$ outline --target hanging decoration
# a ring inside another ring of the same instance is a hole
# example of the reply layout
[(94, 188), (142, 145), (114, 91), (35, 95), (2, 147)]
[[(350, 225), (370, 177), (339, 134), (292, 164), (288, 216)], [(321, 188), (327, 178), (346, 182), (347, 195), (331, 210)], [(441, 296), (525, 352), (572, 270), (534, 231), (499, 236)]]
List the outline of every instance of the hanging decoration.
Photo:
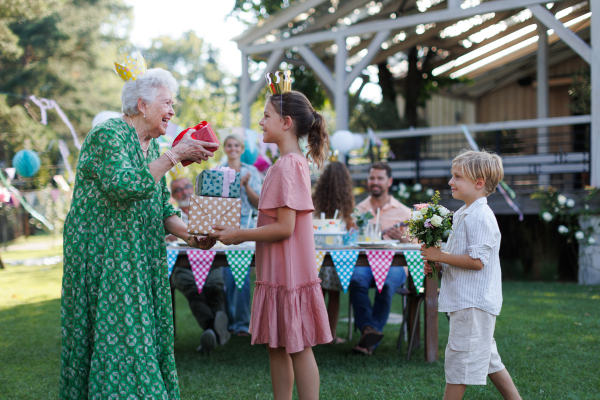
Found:
[(358, 250), (344, 250), (340, 251), (329, 251), (332, 258), (342, 285), (345, 294), (349, 286), (350, 280), (352, 276), (359, 253)]
[(16, 172), (21, 176), (27, 178), (34, 176), (39, 170), (41, 163), (41, 161), (38, 155), (35, 151), (24, 149), (26, 150), (21, 150), (14, 155), (12, 162), (13, 166), (16, 168)]
[(318, 250), (319, 251), (316, 251), (317, 270), (318, 274), (319, 273), (323, 263), (325, 257), (327, 253), (327, 252), (322, 250)]
[(32, 217), (38, 220), (43, 224), (50, 230), (54, 229), (53, 225), (43, 216), (36, 211), (30, 204), (26, 202), (24, 198), (21, 196), (19, 191), (11, 185), (9, 183), (4, 176), (4, 175), (0, 170), (0, 179), (6, 188), (12, 192), (11, 198), (11, 202), (17, 202), (12, 204), (17, 204), (22, 203), (26, 211), (30, 213)]
[(13, 180), (16, 172), (16, 168), (6, 168), (5, 171), (7, 175), (9, 180)]
[(417, 293), (421, 293), (423, 286), (425, 276), (424, 271), (424, 263), (422, 259), (420, 251), (405, 251), (404, 254), (406, 260), (409, 268), (409, 272), (413, 280)]
[(374, 278), (379, 293), (381, 293), (384, 285), (393, 259), (396, 251), (384, 250), (370, 250), (365, 252), (366, 253)]
[(254, 254), (254, 250), (234, 250), (230, 251), (224, 251), (237, 287), (240, 292), (244, 284), (245, 279), (249, 272), (249, 266), (252, 260)]
[(168, 273), (168, 277), (169, 279), (171, 275), (176, 261), (179, 254), (179, 250), (175, 249), (167, 249), (167, 257)]
[(193, 250), (187, 250), (186, 252), (189, 260), (198, 289), (199, 293), (201, 293), (203, 287), (210, 269), (215, 257), (216, 253), (215, 251)]
[(66, 143), (64, 140), (60, 139), (59, 141), (58, 139), (58, 144), (59, 150), (63, 160), (63, 162), (69, 174), (69, 182), (74, 183), (75, 181), (75, 175), (68, 160), (68, 156), (70, 155), (70, 152)]
[(47, 109), (55, 109), (57, 113), (61, 119), (69, 129), (72, 135), (74, 142), (75, 147), (80, 150), (81, 149), (81, 145), (77, 136), (74, 128), (67, 117), (57, 103), (53, 100), (48, 100), (44, 98), (38, 99), (33, 95), (28, 98), (40, 108), (41, 116), (41, 122), (43, 125), (47, 125)]

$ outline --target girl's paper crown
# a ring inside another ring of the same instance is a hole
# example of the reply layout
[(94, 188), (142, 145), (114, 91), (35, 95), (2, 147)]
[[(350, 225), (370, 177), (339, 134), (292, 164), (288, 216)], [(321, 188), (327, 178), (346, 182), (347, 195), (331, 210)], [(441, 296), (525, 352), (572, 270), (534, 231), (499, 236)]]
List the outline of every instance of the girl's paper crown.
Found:
[(125, 62), (121, 65), (115, 62), (115, 72), (125, 81), (134, 81), (145, 73), (147, 69), (147, 65), (141, 53), (137, 52), (126, 56)]
[(290, 69), (285, 71), (277, 71), (274, 73), (267, 73), (265, 77), (268, 83), (269, 88), (272, 94), (280, 94), (290, 92), (292, 83), (291, 80), (291, 73)]

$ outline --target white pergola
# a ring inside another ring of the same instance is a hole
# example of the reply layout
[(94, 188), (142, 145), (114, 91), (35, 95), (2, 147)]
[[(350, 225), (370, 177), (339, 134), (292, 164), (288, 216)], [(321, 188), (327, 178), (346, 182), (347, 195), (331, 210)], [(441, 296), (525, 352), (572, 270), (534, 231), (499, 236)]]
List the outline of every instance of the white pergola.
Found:
[[(242, 55), (241, 101), (242, 123), (247, 128), (250, 123), (250, 107), (265, 84), (262, 77), (254, 82), (250, 79), (249, 58), (266, 61), (265, 71), (275, 71), (283, 61), (303, 64), (311, 68), (333, 99), (336, 113), (336, 126), (338, 130), (348, 128), (349, 110), (348, 93), (350, 87), (367, 66), (383, 62), (395, 54), (428, 41), (440, 49), (450, 49), (448, 58), (441, 57), (436, 62), (441, 65), (485, 46), (491, 40), (484, 40), (468, 49), (459, 45), (469, 34), (497, 23), (526, 9), (530, 10), (537, 23), (537, 70), (537, 119), (524, 121), (504, 121), (513, 129), (538, 127), (538, 154), (548, 153), (547, 127), (591, 121), (591, 185), (600, 187), (600, 112), (585, 116), (548, 118), (548, 74), (549, 56), (548, 52), (549, 30), (591, 66), (592, 89), (591, 102), (592, 109), (600, 108), (600, 0), (580, 1), (558, 0), (550, 10), (547, 0), (379, 0), (298, 0), (292, 5), (235, 38)], [(584, 3), (591, 15), (589, 25), (590, 46), (571, 28), (565, 26), (569, 19), (556, 19), (557, 12), (576, 5), (580, 7)], [(442, 39), (438, 34), (441, 30), (479, 15), (489, 18), (451, 38)], [(431, 135), (431, 128), (414, 129), (377, 133), (383, 138)], [(436, 134), (460, 132), (460, 126), (435, 127)], [(460, 67), (478, 62), (481, 58), (475, 57)], [(517, 27), (508, 28), (502, 34), (507, 35), (515, 31)], [(288, 59), (290, 50), (301, 58)], [(458, 69), (454, 68), (443, 73), (450, 75)]]

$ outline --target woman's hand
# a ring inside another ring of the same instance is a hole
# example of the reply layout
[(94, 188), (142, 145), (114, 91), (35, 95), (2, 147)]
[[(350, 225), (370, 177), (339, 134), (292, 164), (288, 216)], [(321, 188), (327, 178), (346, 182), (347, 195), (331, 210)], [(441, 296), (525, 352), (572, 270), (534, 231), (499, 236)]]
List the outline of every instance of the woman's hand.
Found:
[(241, 178), (241, 182), (240, 182), (242, 187), (246, 187), (249, 181), (251, 176), (250, 172), (249, 171), (246, 175)]
[(212, 227), (216, 232), (210, 234), (210, 237), (221, 242), (226, 245), (235, 245), (245, 242), (239, 238), (239, 232), (242, 230), (220, 225), (216, 225)]
[(216, 239), (206, 236), (198, 236), (190, 235), (186, 241), (189, 246), (191, 247), (198, 248), (202, 250), (208, 250), (213, 247), (216, 243)]
[(218, 147), (217, 143), (211, 143), (193, 139), (191, 136), (195, 131), (194, 129), (190, 129), (183, 137), (179, 143), (170, 150), (179, 162), (186, 160), (197, 162), (205, 161), (214, 156), (213, 152), (206, 149), (206, 147)]

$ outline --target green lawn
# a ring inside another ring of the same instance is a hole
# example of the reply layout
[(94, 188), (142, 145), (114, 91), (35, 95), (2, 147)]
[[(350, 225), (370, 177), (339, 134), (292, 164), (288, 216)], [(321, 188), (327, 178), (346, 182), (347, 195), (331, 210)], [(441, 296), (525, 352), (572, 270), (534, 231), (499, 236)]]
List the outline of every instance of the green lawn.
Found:
[[(504, 282), (505, 299), (502, 312), (497, 322), (495, 335), (500, 353), (524, 399), (598, 399), (600, 391), (600, 288), (557, 283)], [(60, 355), (60, 289), (62, 268), (61, 264), (52, 266), (9, 266), (0, 272), (0, 399), (57, 399)], [(314, 350), (321, 373), (321, 399), (438, 399), (442, 397), (444, 386), (443, 356), (447, 338), (448, 326), (445, 316), (439, 313), (440, 337), (440, 362), (432, 364), (424, 362), (422, 348), (416, 349), (410, 362), (405, 361), (405, 344), (401, 352), (396, 352), (395, 347), (399, 327), (395, 325), (386, 326), (384, 341), (371, 358), (351, 354), (352, 343), (335, 346), (319, 346)], [(234, 337), (226, 346), (217, 348), (210, 357), (195, 353), (201, 332), (191, 314), (184, 297), (177, 294), (177, 333), (175, 349), (182, 399), (260, 399), (271, 398), (268, 357), (264, 346), (251, 346), (249, 338)], [(465, 399), (500, 399), (492, 384), (468, 388)], [(342, 295), (343, 300), (341, 317), (346, 317), (348, 295)], [(346, 337), (347, 324), (340, 322), (338, 335)], [(394, 312), (400, 312), (400, 297), (394, 301)], [(1, 254), (4, 260), (16, 259), (10, 252)]]

